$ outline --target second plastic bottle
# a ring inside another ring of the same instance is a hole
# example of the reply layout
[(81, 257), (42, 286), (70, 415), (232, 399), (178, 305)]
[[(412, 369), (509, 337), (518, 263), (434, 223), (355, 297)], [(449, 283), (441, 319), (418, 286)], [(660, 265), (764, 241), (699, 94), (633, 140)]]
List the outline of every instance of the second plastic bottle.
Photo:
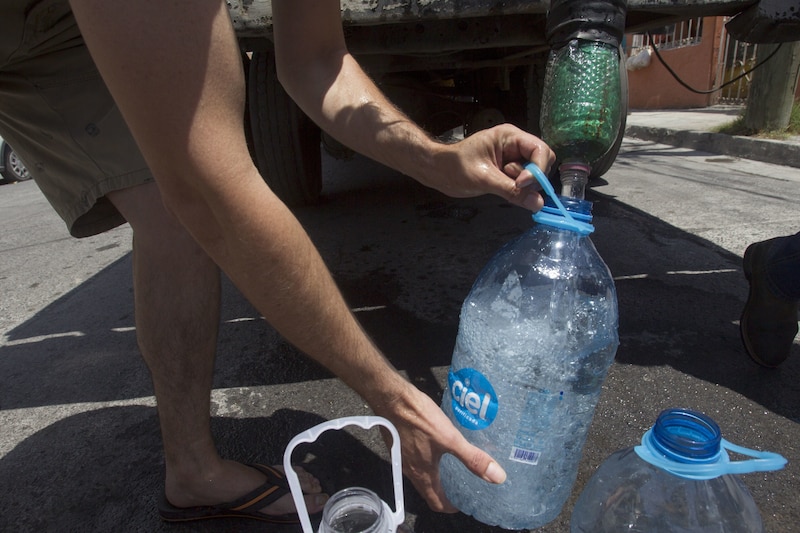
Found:
[[(754, 472), (763, 472), (782, 469), (787, 460), (775, 453), (748, 449), (731, 443), (723, 438), (719, 426), (706, 414), (686, 409), (669, 409), (662, 412), (652, 427), (643, 435), (640, 445), (619, 450), (603, 462), (587, 484), (577, 501), (571, 517), (571, 533), (614, 533), (623, 531), (630, 533), (760, 533), (764, 530), (760, 514), (752, 495), (738, 475)], [(736, 460), (731, 460), (728, 451), (735, 453)]]
[[(501, 249), (482, 271), (461, 309), (460, 324), (442, 408), (469, 441), (491, 454), (509, 474), (506, 482), (495, 486), (471, 474), (460, 462), (450, 455), (443, 456), (440, 473), (448, 499), (462, 511), (485, 523), (509, 529), (528, 529), (542, 526), (558, 516), (574, 484), (583, 447), (605, 376), (618, 346), (616, 292), (611, 274), (588, 237), (591, 202), (562, 198), (567, 210), (550, 207), (535, 217), (539, 224)], [(547, 179), (538, 171), (540, 182)], [(556, 204), (562, 203), (553, 195)]]

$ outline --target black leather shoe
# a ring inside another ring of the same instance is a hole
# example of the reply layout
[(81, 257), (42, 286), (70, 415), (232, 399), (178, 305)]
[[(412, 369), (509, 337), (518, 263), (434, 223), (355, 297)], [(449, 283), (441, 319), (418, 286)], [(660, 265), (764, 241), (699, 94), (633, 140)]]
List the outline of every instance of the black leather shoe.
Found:
[(798, 330), (798, 302), (777, 297), (769, 289), (764, 272), (765, 255), (775, 238), (765, 241), (752, 244), (745, 251), (743, 260), (744, 274), (749, 283), (749, 295), (740, 319), (740, 334), (746, 351), (755, 362), (763, 366), (773, 368), (777, 367), (789, 357), (793, 342)]

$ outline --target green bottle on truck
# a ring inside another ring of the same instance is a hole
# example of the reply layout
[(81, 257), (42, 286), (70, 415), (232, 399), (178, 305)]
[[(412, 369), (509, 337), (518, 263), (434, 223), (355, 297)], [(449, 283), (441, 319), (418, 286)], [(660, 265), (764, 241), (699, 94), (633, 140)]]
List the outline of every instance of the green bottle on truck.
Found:
[(618, 49), (606, 43), (574, 39), (560, 48), (551, 51), (547, 67), (542, 102), (541, 126), (543, 138), (555, 152), (561, 164), (582, 164), (589, 165), (604, 155), (614, 143), (619, 132), (621, 107), (620, 97), (621, 93), (619, 70), (620, 60)]

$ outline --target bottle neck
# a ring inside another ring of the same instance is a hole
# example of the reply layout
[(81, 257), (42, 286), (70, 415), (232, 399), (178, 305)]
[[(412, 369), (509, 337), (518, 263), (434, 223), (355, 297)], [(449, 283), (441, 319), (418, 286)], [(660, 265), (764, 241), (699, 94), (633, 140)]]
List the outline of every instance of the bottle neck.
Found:
[(652, 443), (656, 449), (666, 457), (675, 461), (687, 463), (693, 463), (714, 462), (718, 460), (721, 449), (721, 431), (719, 427), (710, 417), (698, 412), (682, 409), (670, 409), (661, 413), (653, 427), (652, 436)]
[[(752, 472), (777, 470), (786, 465), (786, 459), (779, 455), (771, 452), (753, 450), (733, 444), (722, 438), (720, 428), (710, 417), (698, 412), (680, 408), (666, 410), (661, 413), (653, 427), (644, 434), (641, 445), (633, 448), (639, 458), (656, 467), (679, 477), (695, 480), (706, 480), (729, 474), (743, 474)], [(727, 451), (752, 459), (731, 461)]]
[(389, 519), (384, 511), (383, 502), (375, 493), (367, 489), (359, 487), (352, 487), (341, 490), (332, 496), (326, 504), (323, 510), (322, 522), (320, 529), (321, 533), (347, 533), (351, 531), (357, 531), (361, 533), (389, 533)]
[(592, 218), (592, 202), (585, 200), (574, 198), (559, 196), (559, 200), (564, 208), (571, 216), (576, 224), (588, 227), (586, 232), (570, 227), (565, 227), (559, 223), (565, 219), (562, 213), (555, 204), (554, 200), (549, 197), (545, 199), (545, 205), (541, 211), (534, 215), (534, 220), (540, 224), (551, 227), (558, 230), (567, 230), (573, 232), (577, 232), (583, 235), (588, 235), (594, 229), (591, 225)]
[(594, 231), (594, 227), (590, 224), (591, 218), (591, 203), (581, 199), (569, 198), (571, 202), (582, 204), (588, 204), (586, 213), (574, 217), (556, 194), (552, 185), (547, 177), (536, 164), (531, 163), (524, 167), (533, 174), (542, 188), (545, 198), (545, 206), (538, 212), (533, 215), (534, 221), (541, 224), (575, 232), (583, 236), (588, 235)]
[(559, 166), (559, 170), (562, 187), (562, 196), (568, 198), (583, 200), (585, 196), (585, 188), (587, 184), (590, 171), (589, 165), (582, 163), (564, 163)]

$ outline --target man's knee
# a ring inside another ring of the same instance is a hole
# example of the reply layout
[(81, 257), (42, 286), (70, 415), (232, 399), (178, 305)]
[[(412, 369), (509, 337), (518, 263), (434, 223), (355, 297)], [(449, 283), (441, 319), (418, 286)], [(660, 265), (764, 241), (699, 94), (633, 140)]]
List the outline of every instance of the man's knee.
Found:
[(122, 214), (131, 226), (138, 246), (157, 246), (172, 249), (176, 252), (196, 251), (199, 247), (185, 228), (171, 212), (165, 207), (160, 193), (156, 184), (152, 182), (108, 193), (108, 198)]

